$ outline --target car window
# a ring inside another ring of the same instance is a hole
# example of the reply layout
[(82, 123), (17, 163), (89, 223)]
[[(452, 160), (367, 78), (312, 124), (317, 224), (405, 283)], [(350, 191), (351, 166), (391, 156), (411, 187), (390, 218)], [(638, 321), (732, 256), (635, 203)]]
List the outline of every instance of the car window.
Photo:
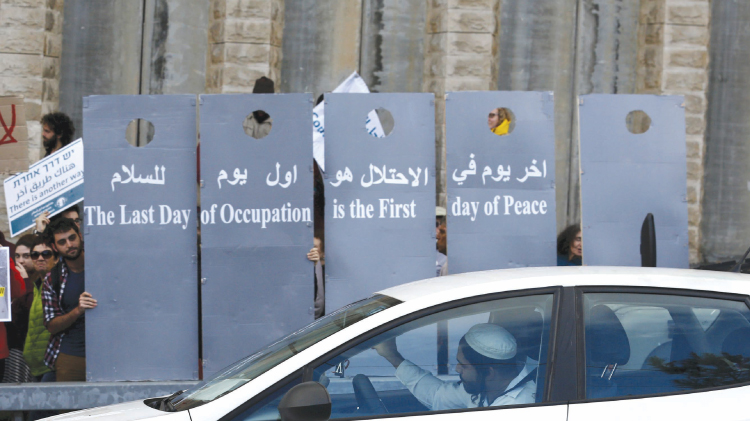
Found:
[(248, 408), (236, 415), (231, 417), (231, 421), (280, 421), (281, 419), (278, 409), (281, 400), (286, 393), (293, 387), (301, 383), (301, 377), (297, 377), (279, 387), (268, 395)]
[(399, 326), (351, 348), (314, 368), (313, 379), (326, 386), (332, 401), (332, 419), (354, 417), (401, 414), (418, 412), (542, 402), (547, 363), (547, 354), (553, 294), (503, 299), (475, 304), (435, 313)]
[(750, 311), (744, 302), (694, 297), (647, 294), (619, 294), (593, 293), (584, 295), (584, 311), (586, 366), (586, 398), (593, 399), (635, 395), (644, 395), (702, 389), (741, 383), (750, 381)]
[(211, 379), (188, 390), (171, 400), (170, 405), (177, 411), (188, 410), (219, 398), (233, 391), (300, 352), (320, 341), (364, 319), (396, 305), (402, 302), (394, 298), (382, 295), (375, 295), (369, 298), (351, 304), (341, 308), (259, 351), (229, 366), (217, 374)]

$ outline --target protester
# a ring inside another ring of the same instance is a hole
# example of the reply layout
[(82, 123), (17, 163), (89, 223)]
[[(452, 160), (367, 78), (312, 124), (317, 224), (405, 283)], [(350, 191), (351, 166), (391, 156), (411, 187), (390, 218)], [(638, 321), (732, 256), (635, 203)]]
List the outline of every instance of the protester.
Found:
[[(14, 265), (13, 259), (9, 257), (10, 285), (11, 301), (25, 294), (25, 286), (21, 275)], [(4, 378), (6, 361), (9, 355), (9, 350), (7, 342), (7, 338), (5, 324), (0, 323), (0, 379)]]
[(314, 263), (314, 316), (316, 319), (322, 317), (325, 313), (325, 263), (323, 242), (321, 237), (316, 236), (314, 239), (314, 246), (307, 255), (307, 258)]
[(76, 224), (80, 231), (82, 221), (80, 209), (77, 204), (68, 208), (59, 214), (49, 218), (50, 211), (43, 211), (35, 220), (35, 228), (34, 233), (38, 235), (43, 235), (44, 231), (51, 221), (54, 221), (58, 219), (65, 218), (72, 219)]
[[(256, 110), (246, 119), (243, 125), (245, 133), (253, 138), (258, 139), (265, 137), (270, 133), (272, 126), (272, 120), (266, 112), (261, 110)], [(264, 76), (256, 80), (253, 90), (253, 94), (272, 94), (275, 92), (274, 81)]]
[(557, 266), (578, 266), (582, 265), (582, 233), (579, 224), (574, 224), (569, 226), (558, 235), (557, 242)]
[(494, 134), (499, 135), (504, 135), (508, 134), (510, 126), (511, 120), (509, 109), (500, 107), (493, 110), (489, 113), (488, 120), (488, 125), (490, 129)]
[(73, 122), (67, 115), (61, 112), (55, 112), (44, 115), (41, 120), (42, 130), (42, 139), (45, 150), (45, 157), (50, 155), (60, 149), (66, 146), (72, 142), (75, 129)]
[(16, 269), (18, 270), (25, 282), (28, 290), (28, 279), (34, 275), (35, 269), (34, 263), (30, 256), (30, 255), (36, 235), (28, 234), (19, 238), (16, 244), (14, 256), (15, 257)]
[(84, 246), (78, 226), (71, 219), (63, 218), (52, 222), (45, 232), (54, 250), (60, 254), (62, 258), (45, 278), (42, 291), (42, 298), (44, 317), (44, 324), (50, 333), (50, 340), (43, 360), (47, 366), (56, 371), (57, 382), (86, 380), (85, 343), (85, 311), (97, 307), (97, 302), (85, 289), (84, 256)]

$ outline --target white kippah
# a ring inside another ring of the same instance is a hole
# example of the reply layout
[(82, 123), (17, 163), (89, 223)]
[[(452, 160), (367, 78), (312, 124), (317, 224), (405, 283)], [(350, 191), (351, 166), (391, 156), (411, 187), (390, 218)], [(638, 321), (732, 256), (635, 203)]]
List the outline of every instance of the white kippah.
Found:
[(517, 349), (517, 344), (515, 338), (504, 328), (494, 324), (484, 323), (475, 325), (466, 333), (465, 338), (467, 343), (473, 350), (486, 357), (494, 359), (503, 360), (511, 359), (516, 355)]

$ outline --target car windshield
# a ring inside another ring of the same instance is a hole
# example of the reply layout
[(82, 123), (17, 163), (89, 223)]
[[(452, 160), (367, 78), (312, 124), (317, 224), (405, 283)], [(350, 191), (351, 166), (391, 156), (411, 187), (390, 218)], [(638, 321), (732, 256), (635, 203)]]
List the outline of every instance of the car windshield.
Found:
[(170, 398), (167, 406), (176, 411), (182, 411), (202, 405), (235, 390), (296, 354), (324, 339), (372, 315), (402, 302), (391, 297), (380, 295), (376, 295), (367, 299), (353, 303), (317, 320), (299, 331), (293, 333), (260, 351), (245, 358), (229, 366), (209, 380), (176, 396)]

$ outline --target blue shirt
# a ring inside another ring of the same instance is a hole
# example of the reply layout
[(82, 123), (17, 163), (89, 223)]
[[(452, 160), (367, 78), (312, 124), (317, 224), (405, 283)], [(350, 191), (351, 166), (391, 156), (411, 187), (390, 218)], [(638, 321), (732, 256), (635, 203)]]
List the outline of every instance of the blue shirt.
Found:
[[(59, 352), (69, 355), (81, 357), (85, 357), (85, 315), (81, 315), (67, 330)], [(79, 303), (79, 297), (85, 290), (85, 279), (84, 272), (77, 273), (69, 271), (65, 289), (62, 299), (62, 309), (66, 314), (75, 309)]]
[(559, 254), (557, 256), (557, 266), (581, 266), (582, 264), (582, 258), (577, 256), (574, 256), (572, 260), (568, 260), (568, 256)]

